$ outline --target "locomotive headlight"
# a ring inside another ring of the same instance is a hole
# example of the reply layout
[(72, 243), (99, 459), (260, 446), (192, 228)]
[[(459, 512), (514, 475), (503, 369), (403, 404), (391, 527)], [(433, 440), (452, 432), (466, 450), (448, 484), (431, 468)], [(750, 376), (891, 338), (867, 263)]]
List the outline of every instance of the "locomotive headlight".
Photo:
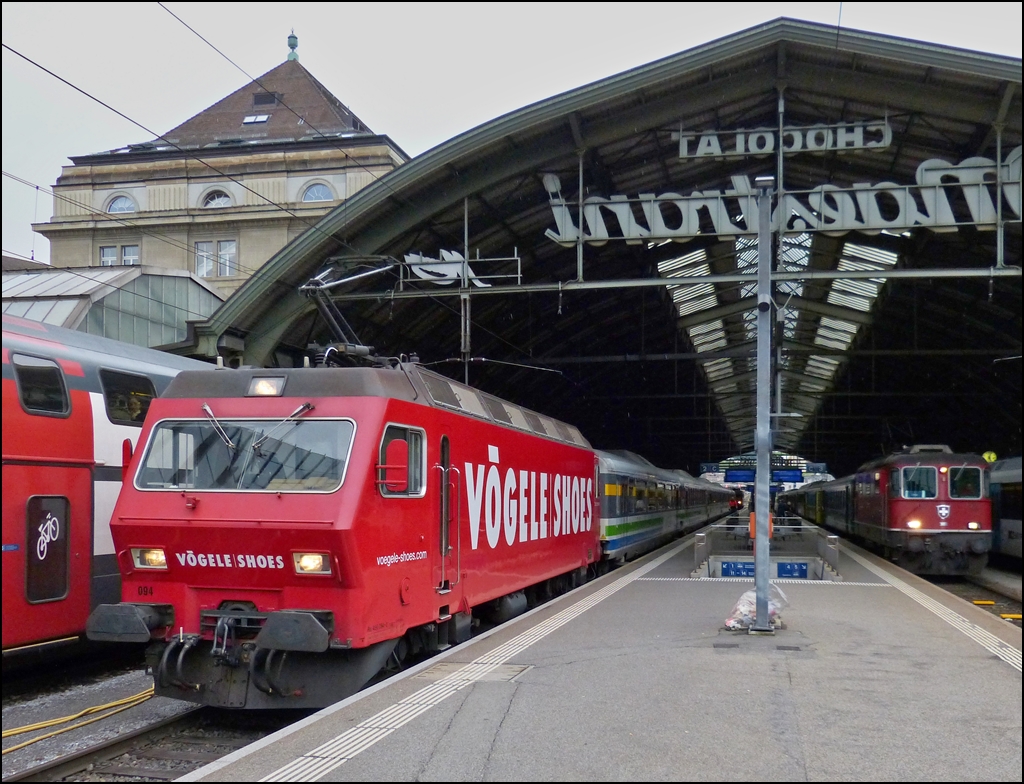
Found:
[(969, 521), (967, 526), (969, 530), (979, 530), (981, 526), (978, 522), (971, 521), (970, 523)]
[(278, 396), (282, 395), (285, 383), (285, 377), (255, 377), (251, 379), (247, 396)]
[(293, 553), (293, 561), (295, 570), (297, 574), (318, 574), (327, 575), (331, 574), (331, 568), (328, 554), (322, 553)]
[(143, 569), (152, 569), (167, 570), (167, 563), (164, 550), (159, 548), (132, 548), (131, 551), (134, 564), (136, 568)]
[(913, 529), (919, 529), (923, 526), (920, 520), (913, 519), (907, 521), (907, 527)]

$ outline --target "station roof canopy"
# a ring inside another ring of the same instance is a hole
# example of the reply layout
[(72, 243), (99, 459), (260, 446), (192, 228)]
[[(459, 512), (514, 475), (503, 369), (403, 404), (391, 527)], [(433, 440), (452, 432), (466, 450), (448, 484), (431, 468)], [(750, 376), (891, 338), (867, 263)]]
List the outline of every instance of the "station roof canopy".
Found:
[(348, 200), (278, 253), (196, 332), (195, 354), (238, 352), (246, 364), (296, 364), (308, 344), (333, 340), (306, 286), (316, 275), (362, 341), (384, 355), (415, 354), (442, 372), (577, 425), (596, 448), (630, 448), (663, 466), (685, 468), (751, 449), (754, 441), (758, 234), (757, 192), (765, 175), (774, 178), (771, 248), (778, 398), (787, 417), (777, 417), (774, 446), (844, 470), (906, 442), (950, 443), (956, 450), (1019, 453), (1021, 402), (1021, 60), (781, 18), (557, 96), (495, 119), (415, 158)]
[(135, 265), (92, 268), (57, 268), (31, 261), (24, 261), (4, 256), (2, 312), (7, 315), (98, 335), (146, 347), (161, 347), (183, 341), (187, 336), (186, 321), (206, 318), (222, 304), (223, 296), (203, 279), (184, 270)]

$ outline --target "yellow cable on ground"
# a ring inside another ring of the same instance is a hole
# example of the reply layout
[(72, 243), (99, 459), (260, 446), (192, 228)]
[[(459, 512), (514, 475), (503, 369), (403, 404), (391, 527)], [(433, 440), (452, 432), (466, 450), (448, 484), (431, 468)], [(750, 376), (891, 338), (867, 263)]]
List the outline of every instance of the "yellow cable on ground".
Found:
[(2, 732), (3, 739), (9, 737), (75, 720), (84, 716), (135, 701), (152, 695), (155, 687), (151, 687), (137, 694), (101, 705), (85, 709), (76, 714), (10, 729)]
[(151, 687), (145, 691), (135, 695), (100, 706), (93, 707), (71, 716), (9, 730), (3, 732), (4, 738), (37, 729), (41, 729), (58, 724), (67, 722), (98, 711), (109, 710), (109, 712), (40, 736), (31, 739), (2, 750), (3, 755), (25, 747), (34, 743), (95, 722), (141, 704), (153, 696), (153, 688)]

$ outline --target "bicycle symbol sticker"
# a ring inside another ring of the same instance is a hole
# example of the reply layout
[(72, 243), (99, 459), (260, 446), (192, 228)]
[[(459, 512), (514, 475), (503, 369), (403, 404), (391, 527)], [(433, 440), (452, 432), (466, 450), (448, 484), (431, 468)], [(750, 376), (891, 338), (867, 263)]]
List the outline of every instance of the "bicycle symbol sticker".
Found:
[(45, 520), (38, 526), (39, 536), (36, 546), (36, 552), (37, 556), (40, 561), (45, 560), (48, 550), (48, 546), (51, 542), (55, 542), (59, 539), (60, 533), (60, 524), (59, 519), (50, 512), (47, 511)]

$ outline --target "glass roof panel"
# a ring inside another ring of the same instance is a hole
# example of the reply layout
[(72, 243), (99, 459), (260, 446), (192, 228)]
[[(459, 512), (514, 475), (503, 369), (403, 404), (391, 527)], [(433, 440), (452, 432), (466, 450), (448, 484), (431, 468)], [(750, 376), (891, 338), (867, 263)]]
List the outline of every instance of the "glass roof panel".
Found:
[(717, 296), (713, 295), (697, 299), (687, 300), (679, 303), (677, 309), (679, 317), (687, 315), (714, 307), (718, 305)]
[(822, 316), (820, 320), (820, 326), (840, 332), (844, 332), (854, 336), (858, 330), (858, 325), (851, 322), (826, 316)]
[(851, 308), (859, 311), (866, 312), (870, 311), (874, 298), (869, 299), (864, 297), (859, 297), (841, 293), (833, 287), (827, 297), (827, 302), (838, 306)]

